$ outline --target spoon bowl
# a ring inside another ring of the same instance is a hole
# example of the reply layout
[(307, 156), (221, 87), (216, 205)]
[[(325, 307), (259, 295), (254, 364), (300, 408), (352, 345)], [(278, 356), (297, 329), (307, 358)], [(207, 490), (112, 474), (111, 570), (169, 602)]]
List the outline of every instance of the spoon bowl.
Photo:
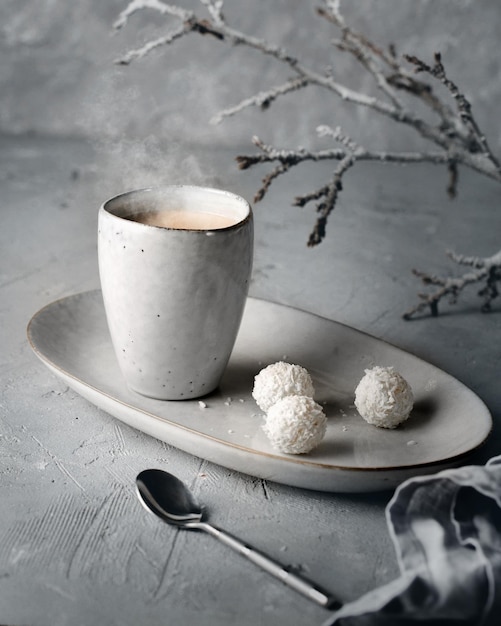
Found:
[(341, 605), (333, 596), (306, 579), (301, 577), (289, 567), (285, 567), (259, 551), (226, 532), (202, 520), (202, 507), (198, 504), (190, 491), (183, 482), (173, 475), (160, 469), (148, 469), (141, 472), (136, 479), (136, 486), (139, 499), (145, 508), (156, 515), (166, 523), (182, 528), (204, 531), (213, 536), (311, 600), (326, 608), (337, 608)]
[(168, 523), (180, 526), (190, 522), (200, 522), (202, 518), (202, 509), (182, 481), (175, 476), (159, 469), (149, 469), (141, 472), (136, 479), (136, 487), (141, 503), (149, 510)]

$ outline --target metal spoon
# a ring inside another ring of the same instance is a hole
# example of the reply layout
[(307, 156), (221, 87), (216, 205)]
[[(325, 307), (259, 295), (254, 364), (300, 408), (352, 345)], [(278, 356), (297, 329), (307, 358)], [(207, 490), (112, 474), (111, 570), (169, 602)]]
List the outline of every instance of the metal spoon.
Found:
[(283, 566), (257, 550), (222, 530), (214, 526), (202, 521), (202, 509), (184, 483), (172, 474), (158, 469), (148, 469), (141, 472), (136, 479), (137, 492), (140, 500), (147, 510), (151, 511), (165, 522), (183, 528), (204, 531), (215, 537), (311, 600), (326, 608), (336, 608), (340, 606), (339, 602), (327, 592)]

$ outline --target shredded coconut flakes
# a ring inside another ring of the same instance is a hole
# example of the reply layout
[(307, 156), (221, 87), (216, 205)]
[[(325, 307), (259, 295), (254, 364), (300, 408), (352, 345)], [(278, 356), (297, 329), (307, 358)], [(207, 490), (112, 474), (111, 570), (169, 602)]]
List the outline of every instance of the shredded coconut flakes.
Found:
[(253, 398), (261, 409), (266, 412), (278, 401), (287, 396), (304, 396), (313, 397), (315, 392), (311, 378), (307, 370), (301, 366), (280, 361), (266, 367), (259, 372), (254, 379)]
[(393, 429), (407, 419), (413, 407), (414, 400), (412, 390), (408, 382), (392, 367), (375, 366), (374, 368), (365, 370), (365, 374), (355, 391), (355, 405), (360, 415), (369, 423), (378, 427)]
[(269, 410), (263, 428), (273, 447), (285, 453), (294, 454), (300, 454), (309, 452), (319, 444), (326, 432), (326, 417), (321, 406), (310, 397), (305, 396), (289, 395), (276, 402)]

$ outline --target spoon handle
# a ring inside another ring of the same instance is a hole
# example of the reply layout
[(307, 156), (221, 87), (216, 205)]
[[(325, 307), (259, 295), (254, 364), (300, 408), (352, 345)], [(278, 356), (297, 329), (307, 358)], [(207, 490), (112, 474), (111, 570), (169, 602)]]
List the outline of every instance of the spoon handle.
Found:
[(323, 607), (332, 609), (337, 608), (342, 605), (333, 596), (316, 585), (306, 579), (301, 577), (289, 569), (247, 544), (223, 530), (205, 522), (196, 523), (196, 528), (207, 532), (245, 557), (292, 588)]

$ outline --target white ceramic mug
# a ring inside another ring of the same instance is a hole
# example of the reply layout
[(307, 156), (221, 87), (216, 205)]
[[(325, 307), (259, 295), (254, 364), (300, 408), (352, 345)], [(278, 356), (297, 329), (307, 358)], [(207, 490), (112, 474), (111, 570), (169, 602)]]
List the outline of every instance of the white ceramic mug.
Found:
[[(253, 250), (253, 221), (251, 207), (245, 200), (229, 192), (193, 186), (178, 185), (132, 191), (115, 197), (104, 203), (99, 210), (98, 241), (99, 272), (107, 320), (114, 348), (122, 373), (129, 388), (143, 395), (166, 400), (189, 399), (206, 395), (217, 387), (227, 364), (237, 335), (249, 287)], [(160, 211), (173, 211), (184, 220), (194, 219), (198, 210), (229, 219), (230, 225), (214, 228), (212, 223), (186, 228), (187, 222), (178, 227), (164, 227), (147, 224), (144, 217)]]

